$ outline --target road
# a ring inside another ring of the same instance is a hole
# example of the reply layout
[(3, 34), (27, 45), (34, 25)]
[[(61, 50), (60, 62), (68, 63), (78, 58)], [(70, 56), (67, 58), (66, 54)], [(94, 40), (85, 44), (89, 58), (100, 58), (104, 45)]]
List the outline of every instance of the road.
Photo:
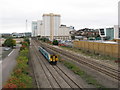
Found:
[[(17, 58), (19, 52), (19, 47), (17, 47), (16, 49), (14, 49), (9, 53), (9, 55), (4, 59), (5, 60), (0, 63), (0, 67), (2, 67), (2, 69), (0, 70), (0, 76), (2, 76), (2, 80), (0, 79), (0, 83), (2, 83), (2, 85), (5, 84), (5, 83), (8, 79), (10, 76), (11, 73), (16, 65), (16, 58)], [(0, 85), (1, 86), (1, 85)], [(0, 88), (1, 88), (1, 87)]]
[(3, 49), (1, 50), (2, 52), (1, 54), (0, 52), (2, 60), (4, 60), (4, 58), (6, 58), (13, 49), (9, 48), (11, 49), (5, 51), (4, 49), (7, 47), (0, 47), (1, 48)]

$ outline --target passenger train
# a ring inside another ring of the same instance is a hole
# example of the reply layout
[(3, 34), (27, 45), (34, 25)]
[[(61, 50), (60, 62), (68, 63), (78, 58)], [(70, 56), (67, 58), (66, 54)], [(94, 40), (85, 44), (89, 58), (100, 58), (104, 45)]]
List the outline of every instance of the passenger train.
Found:
[(50, 64), (55, 64), (56, 66), (58, 59), (58, 55), (55, 54), (47, 49), (46, 49), (43, 47), (39, 46), (39, 50), (42, 54), (48, 61)]

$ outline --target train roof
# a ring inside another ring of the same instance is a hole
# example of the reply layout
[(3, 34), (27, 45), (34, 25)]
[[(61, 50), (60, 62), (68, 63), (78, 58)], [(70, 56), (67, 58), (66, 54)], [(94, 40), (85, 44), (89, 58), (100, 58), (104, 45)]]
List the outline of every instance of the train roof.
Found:
[[(49, 49), (42, 46), (42, 48), (48, 52), (48, 53), (53, 55), (54, 54), (56, 53), (51, 52)], [(40, 45), (40, 47), (41, 47), (41, 46)]]

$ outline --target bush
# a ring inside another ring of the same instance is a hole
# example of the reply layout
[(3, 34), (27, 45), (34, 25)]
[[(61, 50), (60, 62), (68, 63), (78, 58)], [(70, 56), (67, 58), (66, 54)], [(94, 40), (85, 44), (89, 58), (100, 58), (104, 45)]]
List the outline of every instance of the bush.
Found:
[(24, 45), (23, 44), (20, 48), (20, 51), (25, 50), (26, 46)]
[(17, 63), (27, 63), (28, 62), (28, 58), (24, 56), (19, 56), (17, 59)]
[(22, 41), (22, 46), (28, 47), (30, 45), (28, 43), (24, 41), (23, 43)]
[(26, 88), (33, 88), (31, 87), (32, 83), (32, 78), (25, 74), (21, 74), (19, 77), (20, 81), (21, 82), (25, 84), (26, 86)]
[[(24, 82), (19, 78), (14, 76), (12, 76), (8, 81), (6, 85), (10, 83), (16, 85), (18, 89), (19, 88), (26, 88), (26, 86)], [(20, 74), (20, 76), (21, 76), (21, 75)]]
[(12, 83), (8, 83), (3, 87), (6, 88), (17, 88), (17, 85)]
[(29, 46), (30, 44), (29, 38), (25, 38), (24, 41), (28, 43)]
[(25, 38), (23, 42), (21, 42), (19, 43), (23, 45), (20, 47), (20, 51), (24, 50), (29, 47), (30, 43), (29, 38)]
[(51, 41), (47, 38), (43, 38), (45, 37), (39, 39), (44, 42), (48, 42)]
[(20, 56), (24, 56), (28, 58), (28, 51), (29, 53), (28, 49), (25, 48), (25, 49), (20, 52)]
[(58, 45), (58, 41), (56, 40), (54, 40), (53, 43), (53, 45)]

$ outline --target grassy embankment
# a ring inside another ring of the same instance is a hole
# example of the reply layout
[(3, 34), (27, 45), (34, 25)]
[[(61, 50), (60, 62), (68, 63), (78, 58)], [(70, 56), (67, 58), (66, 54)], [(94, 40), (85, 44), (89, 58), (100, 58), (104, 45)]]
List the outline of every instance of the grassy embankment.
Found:
[(24, 41), (23, 43), (22, 41), (22, 47), (20, 48), (19, 57), (18, 55), (16, 62), (17, 60), (17, 64), (11, 75), (11, 76), (4, 86), (3, 88), (32, 88), (33, 87), (32, 82), (32, 77), (30, 77), (29, 72), (29, 67), (28, 63), (29, 59), (29, 43)]
[(118, 59), (113, 57), (97, 54), (93, 53), (91, 53), (88, 51), (80, 49), (70, 47), (60, 46), (61, 48), (72, 51), (76, 53), (81, 54), (85, 56), (89, 56), (90, 58), (104, 60), (113, 60), (113, 61)]

